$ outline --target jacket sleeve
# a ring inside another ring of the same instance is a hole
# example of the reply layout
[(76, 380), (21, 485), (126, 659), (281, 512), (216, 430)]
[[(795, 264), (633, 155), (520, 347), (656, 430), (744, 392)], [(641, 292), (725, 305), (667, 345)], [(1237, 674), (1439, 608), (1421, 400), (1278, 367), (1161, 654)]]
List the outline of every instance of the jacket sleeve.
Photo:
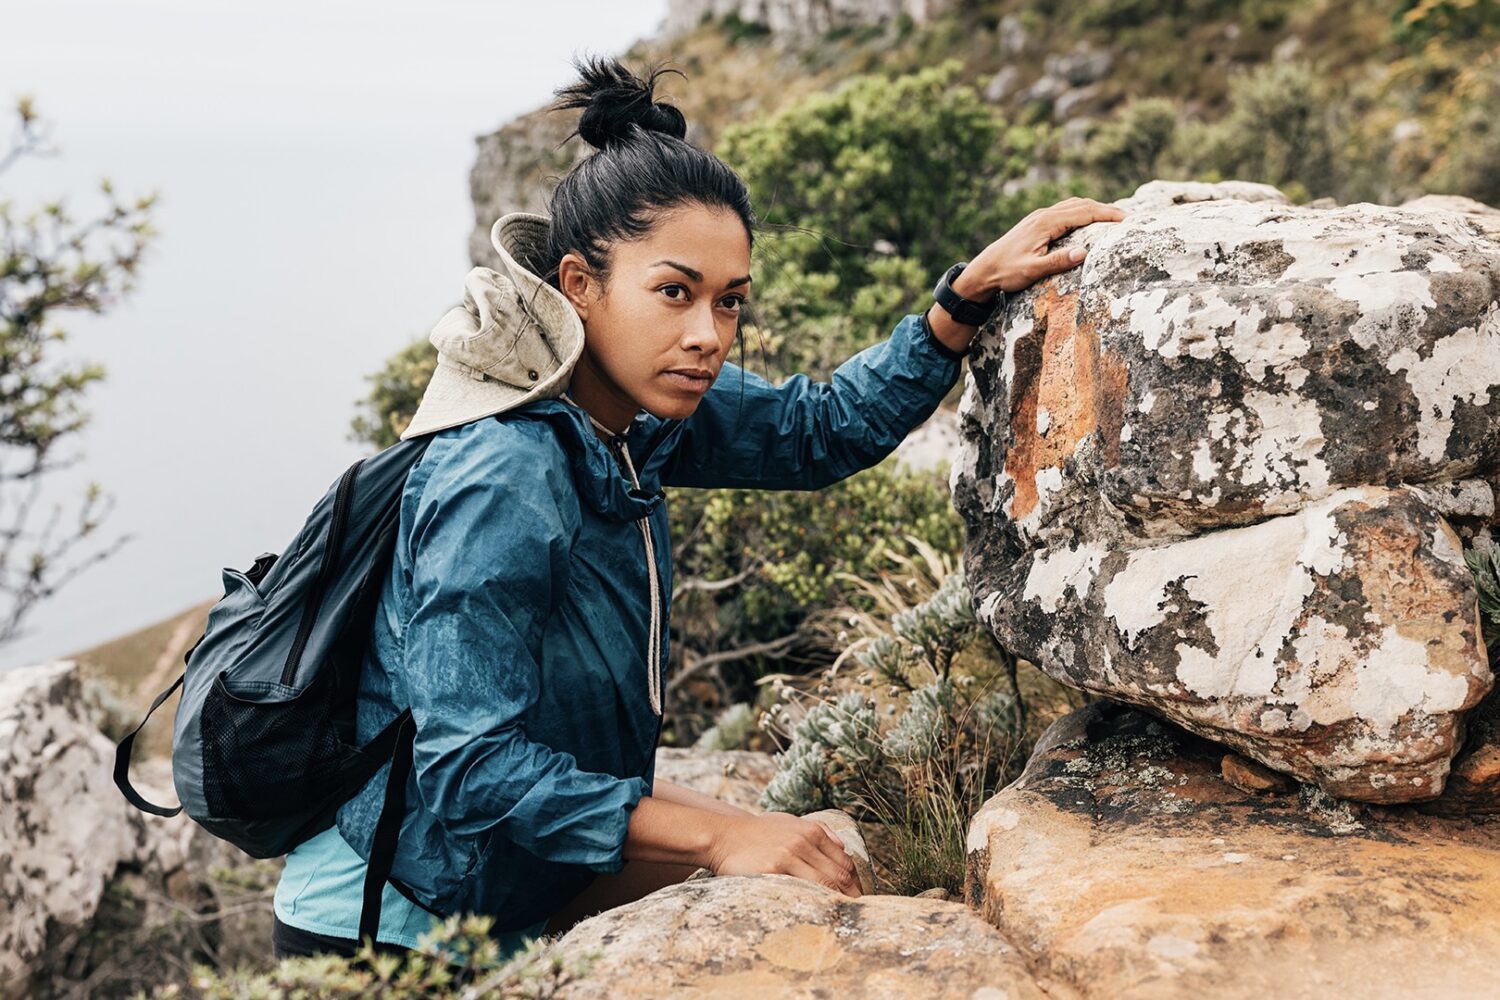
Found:
[(962, 356), (935, 339), (922, 312), (904, 315), (889, 338), (852, 356), (836, 369), (829, 382), (812, 382), (803, 374), (794, 375), (779, 386), (728, 362), (693, 414), (682, 422), (672, 453), (662, 467), (661, 482), (670, 486), (816, 490), (882, 461), (913, 428), (929, 417), (958, 378)]
[(482, 421), (462, 438), (432, 443), (445, 446), (426, 481), (411, 516), (412, 615), (405, 630), (404, 673), (416, 728), (413, 769), (420, 798), (447, 828), (462, 834), (498, 833), (541, 858), (610, 873), (621, 871), (629, 815), (647, 789), (644, 779), (581, 770), (575, 757), (529, 739), (522, 718), (538, 699), (542, 636), (547, 617), (565, 587), (569, 552), (580, 523), (569, 470), (538, 424)]

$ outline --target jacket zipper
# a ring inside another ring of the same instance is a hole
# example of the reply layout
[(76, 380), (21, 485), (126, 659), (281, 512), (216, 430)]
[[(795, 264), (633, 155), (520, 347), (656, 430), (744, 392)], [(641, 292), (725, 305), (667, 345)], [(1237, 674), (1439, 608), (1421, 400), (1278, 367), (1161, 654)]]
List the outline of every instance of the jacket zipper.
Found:
[(329, 536), (314, 588), (305, 606), (300, 625), (282, 672), (280, 684), (291, 686), (326, 592), (342, 543), (350, 510), (352, 506), (353, 485), (363, 461), (361, 458), (348, 468), (341, 478), (336, 489), (333, 513), (329, 531)]
[[(647, 560), (651, 608), (647, 649), (648, 677), (648, 699), (660, 723), (664, 716), (660, 673), (661, 667), (660, 626), (661, 594), (649, 513), (636, 521), (642, 532)], [(610, 443), (627, 470), (636, 491), (641, 489), (640, 484), (622, 438), (613, 436)]]

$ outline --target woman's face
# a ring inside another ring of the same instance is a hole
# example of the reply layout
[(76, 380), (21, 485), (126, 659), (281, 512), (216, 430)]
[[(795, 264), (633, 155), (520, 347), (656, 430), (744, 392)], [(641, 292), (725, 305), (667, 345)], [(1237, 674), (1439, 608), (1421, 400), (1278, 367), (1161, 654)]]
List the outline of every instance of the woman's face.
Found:
[(681, 419), (691, 414), (719, 372), (736, 335), (740, 308), (750, 293), (750, 247), (745, 227), (735, 212), (690, 203), (664, 212), (646, 238), (614, 244), (608, 287), (601, 287), (577, 253), (567, 253), (559, 266), (559, 285), (583, 321), (586, 345), (570, 380), (569, 395), (613, 431), (623, 430), (640, 408), (662, 418)]

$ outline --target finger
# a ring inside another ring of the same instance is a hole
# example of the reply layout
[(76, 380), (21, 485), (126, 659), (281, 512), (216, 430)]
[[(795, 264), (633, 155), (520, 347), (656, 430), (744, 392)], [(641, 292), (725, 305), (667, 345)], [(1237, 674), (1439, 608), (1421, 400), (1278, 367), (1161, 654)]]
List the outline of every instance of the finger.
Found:
[(834, 892), (846, 895), (852, 895), (845, 891), (841, 879), (835, 874), (827, 870), (819, 864), (813, 864), (801, 859), (797, 859), (788, 865), (790, 874), (822, 886)]
[(815, 821), (823, 830), (823, 836), (818, 839), (818, 849), (837, 866), (846, 883), (851, 883), (858, 888), (857, 871), (854, 860), (842, 842), (832, 830), (820, 821)]
[(1060, 206), (1057, 211), (1051, 212), (1042, 220), (1049, 239), (1054, 239), (1071, 229), (1099, 222), (1122, 221), (1125, 216), (1124, 211), (1116, 207), (1083, 199), (1082, 203), (1064, 208)]
[(1087, 248), (1082, 246), (1074, 246), (1059, 249), (1041, 257), (1036, 266), (1040, 276), (1046, 276), (1056, 274), (1070, 269), (1076, 266), (1086, 258)]

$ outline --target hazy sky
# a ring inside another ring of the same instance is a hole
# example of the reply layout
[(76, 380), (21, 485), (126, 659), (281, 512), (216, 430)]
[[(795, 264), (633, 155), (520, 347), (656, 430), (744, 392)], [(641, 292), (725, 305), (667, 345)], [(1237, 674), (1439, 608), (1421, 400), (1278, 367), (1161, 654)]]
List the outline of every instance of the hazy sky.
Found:
[(0, 176), (0, 195), (23, 208), (60, 194), (82, 219), (102, 208), (96, 181), (107, 175), (122, 195), (161, 191), (155, 222), (161, 234), (142, 266), (137, 292), (102, 317), (67, 316), (68, 356), (104, 363), (108, 375), (85, 395), (92, 423), (77, 440), (79, 475), (60, 474), (50, 493), (70, 516), (85, 482), (94, 478), (116, 499), (101, 540), (134, 534), (121, 551), (85, 572), (32, 614), (29, 636), (0, 649), (0, 668), (63, 655), (151, 623), (221, 593), (220, 567), (247, 567), (260, 551), (280, 551), (316, 501), (363, 449), (347, 439), (349, 422), (368, 385), (364, 377), (460, 299), (472, 217), (467, 184), (477, 137), (550, 100), (553, 89), (571, 80), (573, 54), (616, 53), (660, 27), (666, 0), (562, 0), (550, 3), (389, 0), (210, 0), (0, 0), (0, 101), (30, 93), (54, 126), (58, 157), (25, 160)]

